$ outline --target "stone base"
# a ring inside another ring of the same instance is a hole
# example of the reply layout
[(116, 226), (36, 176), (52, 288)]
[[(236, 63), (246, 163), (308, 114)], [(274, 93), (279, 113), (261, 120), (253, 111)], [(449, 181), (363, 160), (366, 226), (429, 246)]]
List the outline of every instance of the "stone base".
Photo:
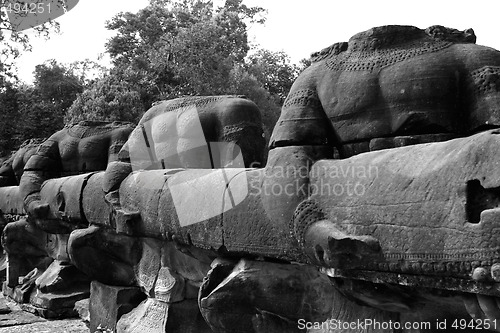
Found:
[(26, 288), (26, 286), (21, 285), (14, 287), (9, 287), (7, 281), (5, 281), (2, 285), (2, 291), (3, 295), (10, 299), (11, 299), (17, 303), (25, 303), (29, 302), (29, 301), (30, 296), (34, 282), (31, 286), (31, 288)]
[(185, 300), (181, 302), (170, 304), (166, 328), (166, 332), (179, 333), (190, 332), (205, 333), (209, 333), (213, 332), (203, 318), (199, 309), (197, 300)]
[(102, 329), (108, 329), (115, 332), (117, 322), (122, 315), (129, 312), (144, 300), (146, 296), (139, 287), (127, 287), (111, 286), (100, 283), (96, 281), (92, 281), (91, 285), (90, 302), (89, 310), (90, 314), (90, 331), (95, 332), (99, 327)]
[(136, 333), (140, 332), (157, 333), (184, 333), (188, 332), (205, 333), (212, 333), (212, 331), (202, 317), (196, 300), (185, 300), (180, 302), (170, 303), (163, 302), (153, 298), (148, 298), (137, 307), (120, 319), (117, 325), (116, 333)]
[(31, 288), (30, 290), (23, 289), (21, 285), (13, 288), (9, 287), (5, 281), (3, 284), (3, 294), (9, 298), (20, 304), (22, 309), (29, 312), (45, 318), (56, 319), (78, 317), (78, 313), (74, 308), (75, 302), (89, 297), (89, 291), (87, 287), (81, 287), (62, 293), (42, 293), (40, 290)]

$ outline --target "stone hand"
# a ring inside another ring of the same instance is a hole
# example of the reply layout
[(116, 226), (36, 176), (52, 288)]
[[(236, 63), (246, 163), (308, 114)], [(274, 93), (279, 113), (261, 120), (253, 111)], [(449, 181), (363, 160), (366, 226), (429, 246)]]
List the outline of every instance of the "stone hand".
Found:
[(500, 298), (489, 296), (477, 294), (478, 295), (471, 294), (467, 294), (463, 296), (463, 301), (466, 309), (469, 314), (473, 319), (480, 320), (483, 327), (486, 329), (488, 325), (490, 330), (500, 332)]
[(327, 267), (341, 268), (353, 262), (356, 262), (370, 256), (376, 256), (380, 254), (380, 246), (378, 241), (374, 238), (370, 236), (356, 236), (348, 235), (337, 229), (333, 223), (327, 220), (321, 220), (311, 225), (305, 233), (304, 242), (306, 254), (312, 259), (316, 259), (316, 263), (322, 266)]
[(28, 215), (36, 219), (45, 218), (47, 217), (50, 211), (50, 207), (48, 203), (47, 203), (43, 201), (37, 200), (30, 203), (29, 202), (28, 211)]

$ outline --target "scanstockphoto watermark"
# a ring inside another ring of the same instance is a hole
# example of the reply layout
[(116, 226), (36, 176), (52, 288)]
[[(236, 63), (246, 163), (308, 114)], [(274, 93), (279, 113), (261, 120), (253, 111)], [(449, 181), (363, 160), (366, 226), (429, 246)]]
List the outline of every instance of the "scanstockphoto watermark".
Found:
[(360, 330), (364, 331), (369, 330), (377, 331), (384, 330), (428, 330), (432, 328), (432, 322), (406, 322), (402, 323), (398, 321), (380, 321), (373, 319), (359, 319), (355, 321), (342, 321), (334, 318), (324, 322), (311, 322), (304, 319), (299, 319), (296, 326), (301, 330), (305, 329), (312, 330), (310, 329), (321, 330), (339, 330), (343, 331), (352, 330)]
[(361, 196), (365, 195), (367, 188), (374, 180), (378, 178), (379, 172), (377, 165), (366, 165), (344, 164), (339, 161), (317, 166), (307, 165), (299, 165), (275, 166), (266, 172), (266, 178), (273, 181), (262, 184), (257, 179), (253, 179), (249, 185), (249, 194), (258, 196), (263, 194), (267, 196), (306, 196), (310, 195), (331, 196)]

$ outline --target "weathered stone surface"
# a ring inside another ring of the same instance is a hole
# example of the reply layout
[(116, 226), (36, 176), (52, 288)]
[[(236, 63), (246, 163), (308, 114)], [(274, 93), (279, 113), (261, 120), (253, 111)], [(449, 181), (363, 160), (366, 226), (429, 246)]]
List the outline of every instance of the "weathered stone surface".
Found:
[[(269, 316), (281, 324), (275, 323), (274, 327), (291, 328), (289, 323), (296, 323), (300, 319), (310, 322), (326, 320), (332, 308), (333, 287), (326, 275), (321, 274), (313, 267), (242, 260), (233, 269), (225, 263), (215, 263), (200, 291), (199, 298), (200, 309), (204, 317), (214, 331), (227, 332), (235, 331), (242, 332), (266, 332), (258, 329), (255, 325), (263, 326), (262, 316)], [(298, 331), (296, 324), (293, 331)]]
[(136, 273), (133, 268), (140, 262), (142, 254), (142, 243), (141, 239), (118, 233), (111, 229), (105, 227), (91, 226), (88, 228), (76, 230), (71, 233), (68, 244), (73, 264), (79, 269), (94, 279), (106, 284), (122, 286), (130, 286), (135, 284), (136, 280)]
[(116, 324), (120, 317), (135, 308), (146, 296), (139, 287), (120, 287), (105, 285), (94, 280), (91, 285), (90, 305), (89, 309), (90, 313), (90, 328), (91, 332), (95, 332), (98, 327), (110, 329), (114, 331), (116, 328)]
[(110, 215), (111, 217), (111, 210), (104, 197), (103, 185), (104, 181), (105, 171), (97, 172), (91, 174), (92, 181), (87, 181), (81, 194), (82, 198), (80, 202), (82, 211), (81, 213), (84, 217), (86, 221), (100, 225), (111, 226)]
[(140, 333), (144, 332), (153, 333), (180, 333), (189, 332), (210, 333), (212, 331), (203, 319), (201, 315), (196, 300), (187, 300), (175, 303), (167, 303), (151, 298), (144, 301), (136, 308), (129, 313), (122, 316), (117, 325), (116, 333)]
[(24, 213), (23, 201), (19, 193), (19, 186), (10, 186), (8, 187), (0, 187), (0, 198), (2, 198), (0, 201), (0, 211), (6, 214), (18, 214), (20, 215)]
[(88, 288), (90, 285), (90, 279), (73, 265), (56, 260), (54, 260), (51, 264), (35, 281), (35, 285), (41, 292), (46, 293), (61, 291), (70, 291), (75, 288)]
[(35, 286), (35, 282), (37, 278), (41, 275), (43, 271), (37, 268), (35, 268), (24, 276), (18, 276), (16, 282), (11, 284), (7, 281), (3, 283), (3, 294), (13, 300), (19, 303), (25, 303), (29, 302), (30, 297)]
[(196, 300), (183, 300), (185, 301), (170, 304), (169, 307), (167, 323), (165, 332), (168, 333), (172, 332), (174, 333), (178, 332), (179, 333), (190, 332), (209, 333), (213, 332), (203, 318), (201, 314)]
[(90, 303), (90, 298), (86, 298), (79, 301), (75, 302), (74, 309), (78, 314), (78, 315), (84, 322), (89, 323), (90, 323), (90, 309), (89, 311)]
[(20, 148), (7, 159), (0, 163), (0, 187), (9, 186), (17, 186), (23, 173), (24, 167), (27, 162), (31, 156), (35, 154), (39, 146), (45, 139), (39, 138), (35, 138), (24, 141), (21, 145)]
[[(122, 158), (102, 173), (48, 181), (42, 187), (43, 176), (102, 170), (104, 150), (117, 157), (119, 142), (113, 148), (92, 139), (96, 137), (109, 139), (108, 129), (89, 130), (82, 125), (71, 126), (47, 140), (29, 163), (20, 186), (26, 210), (41, 229), (53, 233), (66, 233), (90, 221), (98, 225), (75, 231), (70, 239), (71, 257), (91, 276), (125, 285), (138, 284), (150, 297), (121, 321), (120, 331), (166, 331), (178, 301), (192, 297), (208, 260), (219, 255), (265, 259), (270, 258), (336, 268), (331, 276), (337, 280), (367, 280), (385, 285), (361, 290), (343, 288), (344, 294), (365, 304), (396, 312), (411, 309), (398, 294), (387, 297), (380, 292), (392, 283), (412, 287), (422, 285), (424, 281), (437, 281), (433, 287), (462, 291), (500, 296), (497, 284), (499, 267), (497, 215), (500, 205), (497, 163), (498, 132), (492, 131), (464, 139), (363, 154), (346, 160), (332, 160), (333, 156), (346, 157), (364, 152), (445, 140), (500, 125), (500, 52), (474, 44), (473, 31), (462, 32), (437, 26), (424, 30), (406, 26), (385, 26), (357, 34), (347, 43), (338, 43), (316, 55), (311, 66), (303, 72), (293, 86), (272, 137), (268, 165), (263, 170), (248, 170), (234, 163), (240, 152), (234, 144), (239, 144), (246, 166), (260, 154), (261, 131), (260, 114), (253, 103), (236, 96), (182, 98), (157, 104), (144, 116), (125, 147)], [(314, 276), (320, 287), (308, 290), (310, 266), (242, 261), (235, 269), (216, 265), (203, 285), (199, 300), (209, 324), (221, 330), (290, 331), (300, 315), (318, 321), (328, 319), (324, 308), (332, 298), (323, 275)], [(203, 263), (198, 264), (167, 255), (166, 240)], [(31, 295), (32, 303), (43, 306), (58, 297), (41, 295), (38, 288)], [(492, 300), (482, 295), (477, 297), (476, 308), (486, 313)], [(38, 282), (48, 291), (55, 285), (57, 278), (48, 274)], [(84, 159), (66, 155), (60, 161), (52, 157), (67, 151), (78, 152)], [(10, 286), (23, 268), (18, 264), (8, 278)], [(217, 151), (213, 143), (219, 139), (233, 144)], [(355, 306), (351, 311), (359, 318), (369, 313)], [(119, 315), (115, 312), (104, 324), (114, 325)], [(216, 170), (228, 163), (239, 168)], [(62, 309), (69, 308), (63, 299), (57, 302)], [(111, 204), (113, 211), (102, 204), (105, 199)], [(332, 312), (332, 316), (349, 317), (345, 314)], [(98, 190), (103, 181), (106, 195)], [(376, 312), (377, 318), (393, 318)], [(130, 158), (130, 169), (123, 165)], [(171, 170), (139, 171), (158, 168)]]
[[(285, 102), (271, 139), (271, 148), (298, 145), (334, 145), (364, 141), (376, 138), (424, 134), (454, 133), (460, 135), (469, 134), (481, 127), (500, 124), (500, 114), (497, 107), (500, 97), (497, 81), (500, 63), (500, 53), (495, 50), (474, 44), (473, 38), (458, 39), (447, 33), (437, 35), (429, 32), (434, 30), (447, 31), (453, 30), (445, 28), (423, 30), (409, 26), (381, 26), (354, 35), (347, 43), (337, 43), (324, 50), (312, 59), (312, 63), (296, 80)], [(471, 34), (463, 31), (462, 36)]]
[(66, 318), (75, 317), (78, 315), (74, 308), (75, 302), (90, 297), (89, 291), (87, 286), (78, 288), (77, 287), (67, 290), (61, 293), (44, 293), (39, 290), (34, 288), (30, 296), (29, 303), (22, 304), (23, 309), (36, 314), (45, 318)]
[[(428, 134), (422, 135), (400, 136), (393, 137), (387, 138), (377, 138), (370, 140), (369, 145), (369, 149), (361, 152), (372, 151), (386, 149), (394, 148), (424, 143), (437, 142), (445, 141), (456, 138), (456, 135), (447, 133), (449, 134)], [(356, 154), (352, 154), (351, 156)]]
[[(357, 266), (374, 270), (400, 272), (414, 274), (451, 276), (469, 278), (472, 273), (472, 262), (479, 261), (481, 267), (488, 268), (500, 259), (497, 253), (498, 244), (497, 240), (498, 228), (495, 218), (499, 200), (496, 193), (500, 177), (495, 161), (499, 153), (500, 135), (494, 130), (465, 138), (436, 143), (413, 146), (365, 154), (341, 161), (318, 161), (311, 170), (311, 185), (314, 189), (310, 199), (316, 201), (328, 220), (346, 233), (356, 235), (371, 235), (380, 241), (383, 257)], [(329, 257), (325, 248), (325, 261)]]
[[(182, 228), (181, 241), (201, 247), (216, 249), (224, 242), (225, 251), (267, 256), (296, 261), (308, 262), (300, 247), (305, 232), (317, 221), (299, 218), (290, 224), (297, 201), (307, 199), (317, 203), (326, 220), (339, 230), (341, 237), (370, 235), (380, 242), (382, 257), (367, 257), (363, 260), (344, 260), (343, 268), (365, 269), (392, 272), (449, 276), (468, 278), (472, 271), (469, 267), (475, 261), (482, 261), (481, 266), (489, 267), (499, 260), (495, 254), (495, 239), (488, 236), (496, 234), (494, 224), (489, 222), (495, 214), (498, 170), (494, 167), (500, 141), (496, 131), (489, 131), (466, 138), (456, 139), (440, 143), (424, 144), (373, 152), (342, 160), (321, 160), (316, 162), (311, 158), (298, 166), (291, 164), (275, 164), (275, 169), (247, 171), (235, 173), (230, 182), (237, 185), (231, 187), (235, 192), (242, 183), (240, 177), (247, 181), (248, 194), (241, 204), (217, 217), (219, 222), (204, 221), (197, 224), (204, 235)], [(160, 201), (167, 200), (170, 189), (164, 171), (149, 171), (132, 175), (123, 183), (122, 208), (141, 212), (141, 218), (133, 224), (137, 234), (166, 239), (169, 233), (157, 231), (171, 228), (169, 217), (176, 221), (171, 202), (166, 201), (160, 205), (153, 200), (153, 196), (161, 196)], [(156, 184), (163, 183), (161, 193), (144, 189), (145, 195), (141, 195), (144, 186), (138, 187), (132, 184)], [(323, 260), (326, 266), (332, 266), (327, 259), (329, 249), (327, 244), (318, 259), (314, 248), (312, 260)], [(341, 250), (346, 255), (357, 247), (346, 241)], [(453, 229), (428, 234), (429, 228), (439, 226)], [(479, 245), (483, 250), (480, 259), (476, 251)], [(285, 152), (288, 148), (276, 148), (275, 153)], [(281, 193), (272, 193), (274, 183)], [(491, 198), (481, 204), (482, 197)], [(270, 194), (265, 192), (266, 186), (270, 187)], [(320, 232), (326, 238), (334, 236)], [(396, 233), (402, 237), (387, 237)], [(360, 247), (364, 239), (358, 238)], [(265, 183), (269, 179), (273, 179), (273, 183)], [(283, 166), (280, 172), (277, 166)]]
[(155, 298), (160, 301), (168, 303), (179, 302), (185, 299), (185, 280), (179, 275), (167, 267), (162, 267), (158, 273), (158, 277), (155, 284), (154, 291)]
[(117, 333), (137, 333), (141, 332), (156, 333), (166, 333), (165, 329), (168, 318), (169, 303), (161, 302), (153, 298), (148, 298), (130, 312), (121, 317), (116, 326)]

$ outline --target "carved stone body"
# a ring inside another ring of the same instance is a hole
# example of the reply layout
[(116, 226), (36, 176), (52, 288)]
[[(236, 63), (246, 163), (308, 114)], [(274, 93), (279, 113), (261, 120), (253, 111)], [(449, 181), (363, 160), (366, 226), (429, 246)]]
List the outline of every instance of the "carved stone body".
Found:
[(1, 164), (0, 169), (0, 187), (7, 186), (14, 186), (19, 184), (25, 165), (31, 156), (35, 154), (39, 146), (45, 139), (30, 139), (23, 142), (20, 148), (10, 157)]
[[(50, 179), (105, 169), (109, 161), (116, 160), (118, 152), (126, 141), (133, 128), (130, 123), (81, 122), (66, 127), (42, 143), (36, 152), (27, 161), (20, 182), (18, 195), (23, 202), (27, 217), (7, 225), (2, 233), (2, 242), (9, 257), (9, 267), (7, 273), (7, 289), (14, 294), (18, 283), (18, 278), (25, 275), (31, 270), (35, 268), (29, 281), (25, 281), (25, 286), (19, 287), (28, 298), (34, 283), (41, 292), (31, 301), (43, 303), (51, 309), (43, 311), (72, 311), (72, 309), (53, 309), (64, 305), (53, 304), (42, 296), (44, 292), (58, 291), (72, 293), (76, 287), (81, 292), (88, 294), (88, 277), (77, 270), (72, 266), (67, 264), (70, 259), (66, 248), (70, 230), (89, 224), (80, 213), (79, 203), (73, 204), (77, 198), (71, 199), (73, 192), (67, 193), (68, 187), (78, 188), (86, 178), (78, 177), (70, 180), (66, 187), (62, 186), (64, 181), (59, 181), (58, 192), (51, 202), (41, 201), (41, 192), (50, 191), (50, 185), (44, 188), (43, 183)], [(49, 269), (42, 274), (50, 263)], [(70, 218), (67, 215), (77, 215)]]
[(27, 212), (39, 226), (44, 224), (43, 228), (50, 232), (69, 232), (63, 225), (57, 226), (57, 222), (53, 222), (53, 227), (44, 221), (49, 213), (47, 204), (40, 201), (40, 192), (43, 182), (49, 179), (101, 170), (105, 170), (108, 163), (117, 160), (119, 151), (125, 143), (133, 128), (133, 124), (115, 122), (111, 123), (86, 121), (68, 126), (54, 134), (41, 145), (36, 154), (32, 156), (26, 165), (20, 183), (20, 194), (23, 200)]
[[(500, 261), (497, 238), (500, 176), (497, 166), (499, 138), (496, 130), (450, 141), (364, 154), (340, 161), (335, 157), (431, 141), (441, 141), (500, 125), (498, 80), (500, 52), (476, 45), (472, 31), (461, 32), (437, 26), (424, 31), (413, 27), (392, 26), (375, 28), (355, 36), (347, 43), (336, 44), (316, 55), (313, 64), (300, 75), (287, 98), (272, 137), (268, 163), (264, 169), (233, 168), (213, 171), (215, 166), (234, 166), (238, 150), (224, 147), (216, 160), (208, 140), (238, 143), (246, 166), (257, 160), (261, 139), (260, 118), (251, 102), (237, 97), (195, 97), (164, 102), (149, 110), (132, 135), (119, 160), (109, 165), (106, 172), (46, 182), (38, 198), (34, 190), (35, 200), (51, 202), (45, 208), (54, 206), (67, 185), (76, 184), (79, 211), (93, 226), (73, 231), (69, 240), (70, 257), (80, 269), (101, 282), (123, 286), (138, 285), (149, 298), (119, 321), (118, 330), (135, 331), (142, 324), (163, 331), (169, 324), (148, 319), (169, 317), (176, 305), (192, 302), (199, 287), (198, 302), (210, 327), (222, 331), (276, 332), (297, 330), (297, 318), (319, 321), (333, 319), (347, 320), (371, 318), (398, 320), (426, 319), (449, 315), (426, 306), (430, 303), (444, 302), (452, 308), (450, 318), (462, 318), (466, 310), (478, 316), (497, 314), (496, 301), (487, 295), (498, 296)], [(291, 306), (272, 300), (283, 292), (289, 297), (293, 288), (296, 299)], [(481, 294), (463, 306), (457, 295), (464, 292)], [(217, 256), (248, 257), (237, 264), (219, 259), (212, 262)], [(339, 307), (318, 301), (317, 295), (325, 296)], [(312, 289), (303, 288), (309, 282), (318, 278)], [(226, 109), (222, 105), (244, 106), (244, 115), (239, 107)], [(240, 322), (231, 311), (245, 314)], [(375, 307), (380, 310), (367, 310), (358, 304)], [(31, 209), (37, 217), (41, 205)], [(63, 211), (71, 215), (66, 200)], [(331, 289), (331, 282), (342, 292)], [(102, 206), (105, 199), (112, 207)]]
[(500, 53), (496, 50), (474, 44), (475, 40), (472, 29), (460, 34), (442, 27), (431, 27), (425, 31), (412, 26), (382, 26), (356, 34), (346, 43), (338, 43), (312, 56), (312, 65), (301, 74), (292, 87), (271, 138), (271, 148), (298, 145), (315, 145), (344, 146), (344, 155), (377, 149), (374, 139), (412, 135), (444, 134), (462, 136), (487, 127), (500, 124), (499, 97)]

